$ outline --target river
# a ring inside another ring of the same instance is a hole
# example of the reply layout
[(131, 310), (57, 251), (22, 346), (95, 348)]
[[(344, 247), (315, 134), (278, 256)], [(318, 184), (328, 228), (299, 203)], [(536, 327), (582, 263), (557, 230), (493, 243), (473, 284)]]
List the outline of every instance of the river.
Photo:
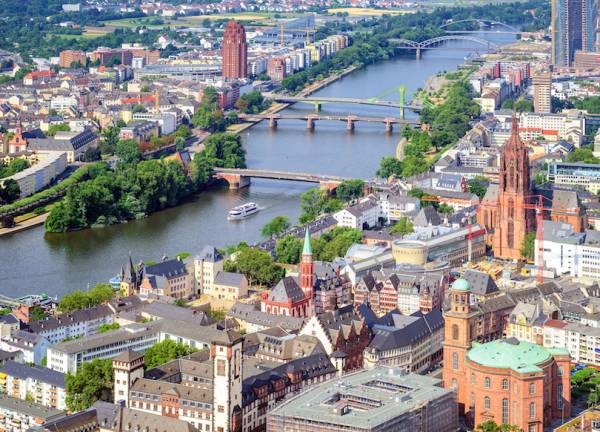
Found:
[[(45, 234), (42, 226), (0, 238), (0, 293), (13, 297), (40, 292), (60, 296), (68, 292), (106, 281), (116, 274), (130, 253), (135, 261), (159, 260), (163, 255), (174, 257), (179, 252), (198, 253), (205, 245), (224, 246), (242, 241), (253, 242), (260, 240), (260, 228), (274, 216), (285, 215), (295, 223), (300, 213), (299, 195), (311, 186), (307, 184), (264, 180), (254, 180), (249, 188), (237, 191), (221, 188), (200, 194), (192, 201), (177, 207), (156, 213), (145, 219), (109, 227), (62, 234)], [(304, 121), (281, 121), (276, 131), (271, 131), (264, 122), (242, 133), (249, 167), (367, 178), (373, 177), (382, 156), (394, 154), (399, 135), (398, 127), (391, 135), (385, 133), (382, 125), (357, 123), (354, 133), (347, 132), (345, 123), (318, 122), (313, 133), (306, 131)], [(451, 50), (457, 46), (465, 46), (466, 42), (448, 42), (445, 50), (425, 51), (420, 60), (407, 56), (367, 67), (351, 74), (319, 91), (317, 95), (366, 98), (374, 97), (402, 84), (407, 87), (407, 101), (429, 76), (445, 70), (452, 70), (463, 63), (467, 51)], [(323, 105), (322, 113), (347, 113), (377, 116), (396, 116), (397, 110), (379, 107)], [(231, 207), (249, 201), (257, 202), (263, 211), (243, 221), (229, 223), (225, 217)], [(479, 35), (497, 43), (507, 43), (514, 40), (514, 36), (488, 33)], [(289, 108), (285, 112), (310, 110), (310, 106), (298, 104)], [(385, 98), (392, 100), (398, 98), (398, 92), (393, 92)]]

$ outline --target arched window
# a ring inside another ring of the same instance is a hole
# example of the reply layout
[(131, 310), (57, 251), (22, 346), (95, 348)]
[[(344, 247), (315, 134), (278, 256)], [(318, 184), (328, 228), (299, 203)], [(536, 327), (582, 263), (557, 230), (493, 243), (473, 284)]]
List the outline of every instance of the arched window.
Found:
[(453, 324), (452, 327), (452, 338), (455, 340), (457, 340), (459, 336), (459, 328), (457, 324)]
[(471, 373), (470, 383), (473, 384), (475, 384), (476, 380), (476, 377), (474, 373)]
[(489, 397), (487, 396), (485, 396), (484, 399), (484, 409), (490, 409), (491, 401)]
[(509, 403), (508, 399), (504, 398), (503, 400), (502, 398), (502, 424), (506, 424), (510, 423), (509, 416)]
[[(502, 389), (504, 390), (508, 390), (509, 388), (509, 383), (508, 379), (503, 379), (502, 382)], [(504, 422), (507, 423), (509, 422)]]
[(536, 409), (535, 408), (535, 403), (533, 402), (531, 402), (529, 406), (529, 415), (530, 419), (534, 419), (536, 414), (535, 413)]
[(515, 210), (514, 205), (514, 201), (511, 197), (510, 199), (509, 197), (507, 205), (508, 207), (508, 215), (510, 219), (514, 218)]
[(457, 389), (458, 385), (457, 384), (457, 380), (453, 378), (451, 382), (451, 386), (453, 389)]
[(512, 220), (509, 220), (507, 226), (507, 244), (509, 248), (513, 248), (514, 246), (514, 225)]
[(490, 388), (491, 386), (491, 379), (489, 377), (485, 377), (484, 382), (484, 387), (486, 388)]
[(452, 365), (453, 369), (458, 369), (458, 353), (454, 352), (452, 355)]

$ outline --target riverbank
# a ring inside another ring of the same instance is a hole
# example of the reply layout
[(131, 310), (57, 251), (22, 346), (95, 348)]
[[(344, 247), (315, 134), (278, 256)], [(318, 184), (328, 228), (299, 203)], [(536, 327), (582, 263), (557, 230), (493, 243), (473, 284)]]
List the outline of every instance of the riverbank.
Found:
[(40, 225), (43, 225), (45, 221), (49, 215), (49, 212), (47, 212), (35, 217), (28, 219), (25, 221), (15, 224), (15, 226), (8, 228), (0, 228), (0, 237), (3, 236), (16, 233), (30, 229)]

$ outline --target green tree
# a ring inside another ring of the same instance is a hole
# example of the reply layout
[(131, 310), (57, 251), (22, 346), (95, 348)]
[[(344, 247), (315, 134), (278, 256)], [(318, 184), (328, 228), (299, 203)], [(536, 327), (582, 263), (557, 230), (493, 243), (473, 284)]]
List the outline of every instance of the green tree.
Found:
[(277, 240), (275, 246), (275, 256), (278, 262), (286, 264), (296, 264), (300, 261), (303, 244), (302, 240), (297, 237), (293, 235), (289, 235)]
[(473, 194), (477, 195), (481, 200), (485, 194), (487, 190), (488, 184), (489, 186), (489, 181), (486, 177), (482, 176), (476, 176), (475, 178), (468, 180), (468, 191)]
[(390, 233), (393, 234), (405, 235), (414, 232), (413, 225), (411, 221), (408, 217), (403, 216), (398, 220), (390, 230)]
[(129, 164), (138, 163), (141, 159), (142, 155), (137, 142), (132, 139), (128, 139), (124, 140), (117, 141), (115, 152), (116, 156), (124, 163)]
[(225, 262), (225, 270), (243, 273), (246, 277), (250, 285), (272, 286), (284, 276), (285, 270), (273, 262), (273, 259), (269, 253), (263, 250), (256, 248), (243, 248), (237, 252), (234, 259)]
[(71, 130), (68, 124), (62, 123), (58, 123), (60, 124), (51, 124), (48, 129), (46, 135), (50, 136), (54, 136), (58, 132), (68, 132)]
[(340, 183), (336, 189), (336, 196), (341, 200), (345, 202), (361, 197), (363, 195), (364, 187), (364, 181), (360, 179), (354, 179), (350, 180), (346, 180)]
[(349, 248), (354, 244), (361, 243), (362, 237), (362, 231), (356, 229), (345, 227), (336, 227), (333, 230), (323, 234), (318, 238), (312, 238), (313, 254), (315, 259), (323, 261), (332, 261), (337, 257), (343, 257)]
[(3, 181), (3, 183), (0, 187), (0, 203), (11, 203), (19, 199), (21, 192), (20, 188), (17, 182), (13, 179), (8, 179)]
[(384, 178), (388, 178), (392, 176), (398, 177), (402, 176), (403, 168), (403, 163), (394, 157), (383, 157), (380, 162), (380, 166), (376, 174), (380, 177)]
[(600, 159), (595, 157), (593, 154), (593, 150), (590, 146), (585, 146), (576, 149), (572, 152), (567, 155), (567, 162), (581, 162), (593, 164), (600, 164)]
[(300, 217), (300, 222), (305, 223), (314, 220), (322, 214), (334, 212), (339, 210), (343, 207), (341, 202), (339, 199), (333, 198), (329, 195), (327, 191), (314, 188), (302, 193), (300, 197), (302, 213)]
[(29, 317), (30, 321), (39, 321), (45, 319), (48, 315), (40, 306), (36, 306), (31, 309)]
[(440, 203), (437, 209), (438, 213), (443, 214), (450, 215), (454, 213), (454, 208), (449, 205), (445, 203)]
[(75, 374), (67, 374), (66, 379), (66, 405), (70, 411), (75, 412), (85, 410), (99, 400), (112, 402), (113, 396), (113, 371), (111, 359), (95, 359), (91, 361), (82, 363)]
[(119, 141), (120, 127), (116, 126), (107, 126), (102, 132), (102, 138), (99, 145), (102, 154), (107, 154), (111, 155), (114, 154), (116, 146)]
[(536, 232), (530, 232), (526, 233), (523, 239), (520, 251), (522, 257), (529, 261), (533, 261), (535, 256), (535, 246)]
[(89, 147), (84, 153), (83, 157), (83, 161), (87, 162), (91, 162), (98, 161), (101, 159), (101, 151), (99, 148), (95, 147)]
[(63, 313), (68, 313), (73, 311), (91, 307), (104, 303), (112, 299), (115, 295), (115, 291), (110, 284), (97, 284), (95, 287), (88, 291), (74, 291), (67, 294), (62, 297), (58, 305), (58, 310)]
[(262, 227), (261, 232), (262, 236), (267, 237), (272, 237), (280, 234), (290, 228), (290, 223), (288, 218), (284, 216), (276, 216), (270, 221)]
[(504, 424), (499, 425), (492, 420), (488, 420), (478, 425), (475, 429), (475, 432), (519, 432), (521, 429), (514, 425)]
[(120, 327), (119, 323), (115, 322), (111, 323), (107, 323), (101, 324), (98, 328), (98, 333), (104, 333), (112, 330), (116, 330), (120, 328)]
[(196, 350), (182, 343), (178, 343), (170, 339), (167, 339), (154, 345), (147, 349), (144, 354), (144, 361), (146, 369), (152, 369), (174, 359), (191, 354), (196, 351)]

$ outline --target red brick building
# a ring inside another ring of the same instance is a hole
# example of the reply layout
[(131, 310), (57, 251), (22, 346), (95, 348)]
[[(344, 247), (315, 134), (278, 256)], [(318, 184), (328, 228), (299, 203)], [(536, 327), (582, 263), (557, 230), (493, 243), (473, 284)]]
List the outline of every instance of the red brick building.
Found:
[(231, 21), (227, 25), (224, 34), (222, 49), (222, 55), (223, 61), (222, 74), (225, 79), (238, 79), (247, 77), (247, 49), (248, 49), (244, 27), (239, 22)]
[(279, 81), (283, 80), (286, 76), (285, 58), (280, 57), (273, 57), (269, 58), (267, 68), (267, 74), (272, 80)]
[(492, 247), (495, 257), (512, 260), (521, 258), (520, 250), (524, 236), (535, 228), (535, 215), (531, 209), (524, 208), (525, 203), (529, 205), (532, 193), (531, 189), (528, 150), (519, 135), (518, 121), (514, 115), (512, 121), (512, 134), (502, 150), (499, 169), (499, 185), (490, 185), (478, 210), (477, 217), (478, 223), (485, 227), (488, 233), (488, 242)]
[(451, 307), (445, 314), (444, 362), (443, 375), (444, 387), (455, 389), (460, 414), (465, 416), (467, 425), (473, 427), (488, 420), (494, 420), (497, 424), (505, 423), (512, 424), (527, 432), (541, 432), (551, 420), (570, 415), (569, 353), (565, 349), (550, 350), (538, 345), (513, 339), (504, 339), (483, 343), (475, 343), (479, 312), (474, 294), (470, 291), (470, 285), (465, 279), (458, 279), (452, 286), (450, 293)]
[(310, 238), (310, 233), (307, 227), (306, 231), (304, 244), (300, 266), (300, 273), (298, 279), (288, 276), (284, 277), (277, 285), (270, 290), (262, 293), (261, 300), (261, 311), (277, 315), (283, 315), (299, 317), (309, 317), (314, 315), (314, 307), (313, 290), (315, 278), (314, 266)]

